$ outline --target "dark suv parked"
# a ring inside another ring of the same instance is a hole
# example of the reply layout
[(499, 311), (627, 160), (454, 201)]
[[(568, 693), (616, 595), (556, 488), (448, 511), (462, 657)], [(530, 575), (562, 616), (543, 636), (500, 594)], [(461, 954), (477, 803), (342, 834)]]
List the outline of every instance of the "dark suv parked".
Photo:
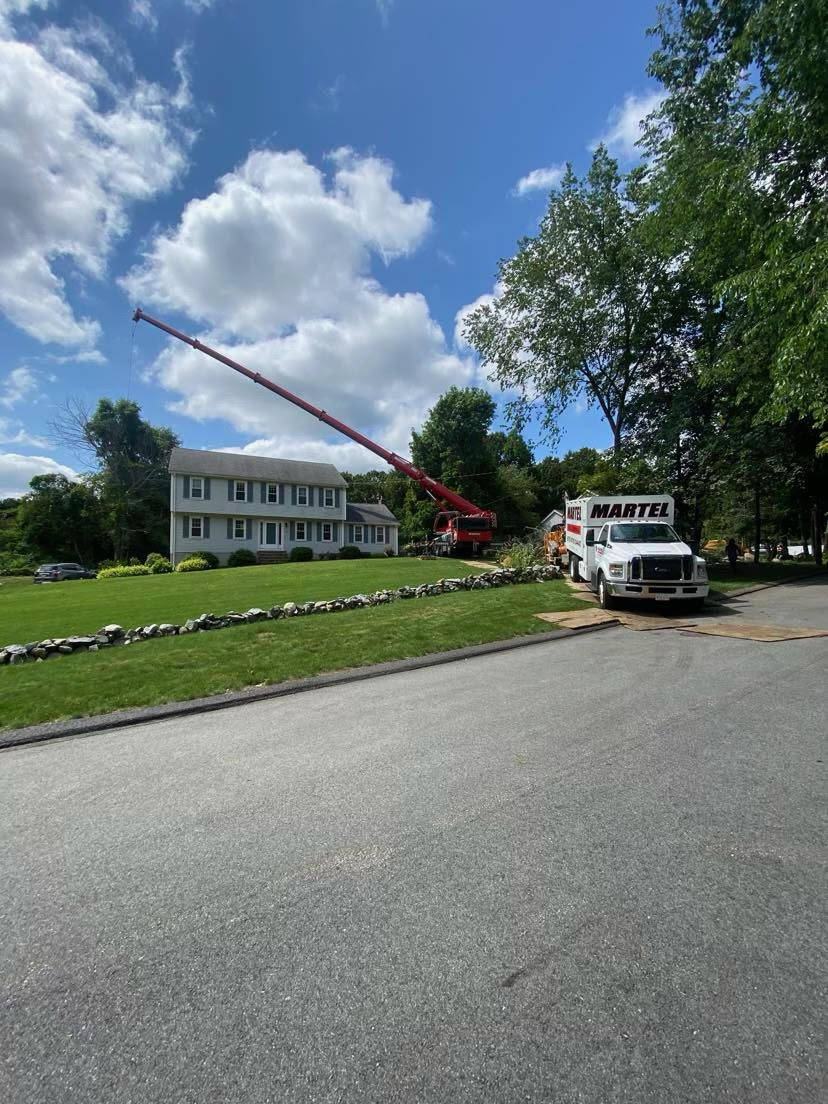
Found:
[(33, 583), (53, 582), (76, 579), (96, 579), (96, 572), (86, 569), (82, 565), (75, 563), (52, 563), (39, 566), (33, 576)]

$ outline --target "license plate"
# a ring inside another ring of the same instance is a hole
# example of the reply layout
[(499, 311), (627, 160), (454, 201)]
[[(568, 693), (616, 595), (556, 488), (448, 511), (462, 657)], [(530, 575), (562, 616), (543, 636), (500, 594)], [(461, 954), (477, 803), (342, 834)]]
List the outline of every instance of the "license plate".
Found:
[(656, 601), (660, 601), (665, 602), (670, 600), (670, 596), (663, 594), (657, 594), (653, 596)]

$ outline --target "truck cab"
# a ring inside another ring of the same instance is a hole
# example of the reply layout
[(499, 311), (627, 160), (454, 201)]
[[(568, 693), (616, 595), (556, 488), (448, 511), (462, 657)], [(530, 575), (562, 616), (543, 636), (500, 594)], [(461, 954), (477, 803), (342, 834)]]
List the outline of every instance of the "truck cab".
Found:
[(602, 608), (610, 608), (615, 599), (648, 599), (700, 607), (709, 591), (706, 563), (681, 540), (672, 527), (674, 504), (671, 496), (591, 496), (567, 503), (566, 541), (571, 576), (574, 580), (583, 579), (598, 595)]

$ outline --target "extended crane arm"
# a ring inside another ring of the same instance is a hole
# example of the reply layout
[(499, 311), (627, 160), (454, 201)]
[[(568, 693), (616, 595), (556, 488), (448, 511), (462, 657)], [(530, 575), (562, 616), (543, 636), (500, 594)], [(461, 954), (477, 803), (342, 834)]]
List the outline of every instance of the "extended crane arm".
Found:
[(134, 322), (144, 320), (173, 337), (204, 353), (297, 406), (382, 458), (387, 463), (419, 483), (432, 498), (441, 499), (463, 514), (493, 517), (491, 511), (484, 510), (429, 476), (405, 459), (386, 449), (327, 413), (260, 374), (249, 369), (221, 353), (137, 308), (133, 316)]

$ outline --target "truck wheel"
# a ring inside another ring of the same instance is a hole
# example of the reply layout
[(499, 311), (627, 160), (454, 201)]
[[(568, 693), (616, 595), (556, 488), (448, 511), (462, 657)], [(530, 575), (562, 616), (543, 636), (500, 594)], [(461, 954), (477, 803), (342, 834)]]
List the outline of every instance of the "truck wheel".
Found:
[(573, 582), (580, 582), (580, 577), (578, 563), (578, 557), (570, 553), (569, 560), (569, 571), (570, 577)]
[(603, 574), (599, 573), (597, 581), (597, 591), (600, 608), (606, 610), (612, 609), (614, 604), (613, 598), (610, 594)]

